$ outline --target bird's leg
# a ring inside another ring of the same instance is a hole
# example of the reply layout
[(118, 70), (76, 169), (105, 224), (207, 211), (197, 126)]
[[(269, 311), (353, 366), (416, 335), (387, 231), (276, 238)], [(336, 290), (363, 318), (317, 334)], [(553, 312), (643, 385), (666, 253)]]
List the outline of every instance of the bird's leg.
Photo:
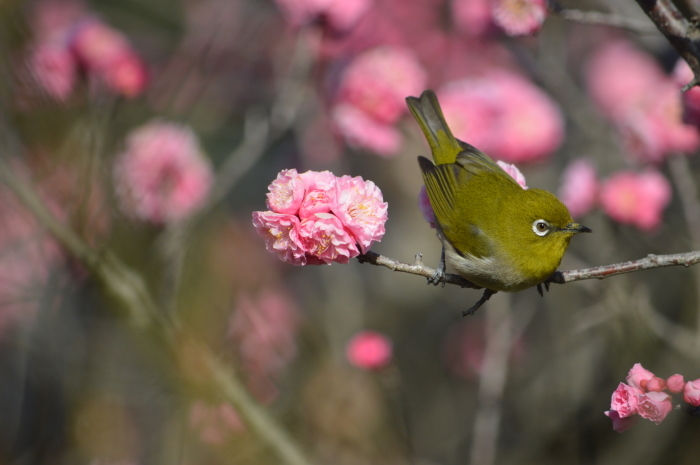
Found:
[(475, 303), (471, 308), (462, 312), (463, 317), (467, 315), (472, 315), (493, 295), (498, 292), (490, 289), (484, 289), (484, 292), (480, 300)]
[(537, 290), (541, 297), (543, 297), (544, 296), (542, 288), (542, 284), (540, 283), (538, 284), (537, 285)]
[(442, 247), (441, 258), (437, 268), (432, 276), (427, 278), (428, 284), (432, 284), (436, 286), (442, 282), (442, 286), (445, 287), (445, 273), (446, 269), (445, 256), (445, 249), (444, 244)]

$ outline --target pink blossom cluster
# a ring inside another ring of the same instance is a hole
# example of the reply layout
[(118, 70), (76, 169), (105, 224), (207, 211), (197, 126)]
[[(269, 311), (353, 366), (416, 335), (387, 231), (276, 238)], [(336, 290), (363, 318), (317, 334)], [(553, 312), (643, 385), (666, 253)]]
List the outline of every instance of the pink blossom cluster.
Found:
[(437, 93), (446, 119), (456, 137), (466, 141), (494, 157), (510, 163), (536, 162), (546, 160), (561, 144), (564, 137), (564, 121), (559, 109), (552, 99), (526, 78), (515, 72), (503, 70), (492, 71), (481, 77), (475, 77), (451, 82), (439, 89)]
[(468, 35), (480, 37), (486, 35), (492, 30), (494, 25), (499, 27), (507, 36), (527, 36), (536, 34), (541, 28), (548, 15), (546, 0), (455, 0), (451, 3), (456, 25)]
[(401, 135), (394, 125), (407, 110), (404, 97), (418, 94), (425, 88), (427, 81), (427, 74), (412, 51), (400, 47), (382, 46), (362, 52), (347, 66), (342, 75), (337, 93), (337, 98), (332, 111), (332, 119), (337, 130), (351, 145), (373, 151), (380, 155), (389, 156), (397, 153), (401, 142)]
[[(418, 201), (419, 207), (424, 218), (430, 225), (431, 229), (436, 227), (436, 220), (434, 214), (427, 192), (426, 187), (422, 185), (419, 195)], [(524, 189), (528, 189), (524, 175), (520, 171), (516, 166), (499, 160), (497, 164), (509, 175)]]
[(351, 364), (359, 368), (370, 371), (374, 371), (379, 370), (385, 367), (391, 362), (392, 356), (392, 343), (390, 338), (383, 334), (375, 331), (368, 330), (364, 330), (357, 333), (351, 338), (346, 347), (346, 357)]
[(35, 82), (50, 96), (59, 101), (65, 101), (71, 94), (76, 84), (79, 71), (101, 83), (117, 94), (130, 98), (137, 96), (143, 91), (147, 82), (146, 66), (140, 57), (136, 54), (123, 34), (85, 11), (80, 3), (60, 0), (45, 0), (37, 5), (31, 22), (34, 30), (35, 41), (31, 47), (27, 60), (27, 67)]
[[(700, 87), (694, 86), (681, 94), (682, 108), (683, 108), (682, 121), (687, 124), (692, 125), (696, 127), (700, 127)], [(689, 83), (694, 77), (693, 73), (686, 61), (682, 58), (679, 58), (674, 67), (672, 74), (673, 78), (678, 86), (682, 87)]]
[[(649, 55), (641, 51), (627, 41), (618, 40), (612, 43), (608, 42), (593, 54), (586, 67), (586, 76), (588, 91), (601, 112), (615, 124), (629, 155), (638, 161), (658, 163), (671, 153), (692, 153), (700, 147), (700, 134), (696, 127), (684, 123), (680, 86), (672, 77), (665, 74), (657, 62)], [(692, 119), (691, 115), (686, 115), (686, 119)]]
[(384, 225), (387, 219), (387, 203), (383, 202), (382, 193), (372, 181), (365, 181), (360, 177), (343, 176), (338, 178), (328, 171), (319, 172), (309, 171), (300, 174), (293, 168), (279, 173), (277, 179), (270, 184), (267, 199), (268, 211), (253, 211), (253, 224), (258, 234), (265, 239), (267, 250), (278, 255), (281, 260), (294, 265), (348, 263), (349, 259), (366, 252), (374, 241), (380, 241), (385, 232)]
[(292, 25), (297, 27), (305, 25), (318, 20), (323, 20), (336, 31), (343, 32), (352, 28), (357, 22), (367, 11), (372, 6), (373, 0), (274, 0), (285, 15), (287, 19)]
[(636, 422), (639, 417), (652, 421), (657, 424), (661, 423), (673, 408), (671, 395), (679, 395), (683, 392), (683, 400), (688, 404), (694, 407), (700, 406), (700, 379), (686, 382), (681, 374), (675, 374), (666, 379), (659, 378), (640, 364), (636, 363), (629, 372), (626, 379), (627, 383), (620, 383), (612, 396), (610, 410), (604, 413), (612, 420), (615, 431), (622, 432), (628, 429)]
[(562, 175), (561, 187), (559, 193), (559, 198), (567, 207), (573, 217), (583, 216), (592, 210), (598, 202), (598, 196), (600, 188), (595, 168), (592, 162), (584, 157), (573, 161), (567, 166)]
[(272, 288), (265, 288), (253, 296), (247, 292), (241, 292), (237, 297), (234, 310), (228, 325), (228, 335), (235, 346), (236, 352), (250, 389), (260, 401), (269, 402), (276, 398), (278, 391), (276, 383), (287, 365), (296, 357), (297, 351), (296, 335), (299, 323), (299, 310), (290, 296), (285, 292)]
[(119, 155), (115, 164), (114, 173), (116, 192), (124, 211), (136, 218), (158, 224), (174, 222), (184, 219), (202, 206), (213, 183), (213, 174), (210, 162), (202, 153), (196, 136), (190, 128), (157, 120), (148, 123), (128, 134), (125, 151)]

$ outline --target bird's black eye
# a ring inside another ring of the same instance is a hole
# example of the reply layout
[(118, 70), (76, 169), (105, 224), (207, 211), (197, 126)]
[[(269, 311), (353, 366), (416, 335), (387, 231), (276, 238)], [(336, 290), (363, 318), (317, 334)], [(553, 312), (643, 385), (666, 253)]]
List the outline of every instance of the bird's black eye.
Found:
[(534, 222), (532, 226), (533, 231), (539, 236), (544, 236), (549, 233), (551, 227), (547, 221), (540, 219)]

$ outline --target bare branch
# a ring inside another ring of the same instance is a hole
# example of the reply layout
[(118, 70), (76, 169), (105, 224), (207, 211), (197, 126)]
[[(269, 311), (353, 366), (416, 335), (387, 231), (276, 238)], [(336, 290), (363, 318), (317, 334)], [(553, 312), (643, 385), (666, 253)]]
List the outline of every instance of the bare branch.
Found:
[[(700, 250), (685, 253), (665, 255), (656, 255), (650, 254), (645, 258), (633, 261), (577, 270), (559, 271), (555, 272), (547, 282), (562, 284), (569, 282), (587, 279), (603, 279), (615, 275), (662, 267), (675, 266), (683, 266), (687, 267), (700, 263)], [(358, 256), (358, 260), (362, 263), (368, 263), (378, 266), (386, 267), (392, 270), (427, 277), (431, 277), (435, 270), (422, 264), (422, 254), (417, 254), (415, 263), (411, 265), (369, 251), (365, 254)], [(481, 288), (458, 275), (446, 274), (446, 283), (468, 288), (480, 289)]]

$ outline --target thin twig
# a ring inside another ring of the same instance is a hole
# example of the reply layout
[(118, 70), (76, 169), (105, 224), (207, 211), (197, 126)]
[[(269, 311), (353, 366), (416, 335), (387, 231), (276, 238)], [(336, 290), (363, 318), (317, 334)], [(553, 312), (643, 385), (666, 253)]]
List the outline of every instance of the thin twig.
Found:
[[(655, 268), (673, 266), (683, 266), (687, 267), (700, 263), (700, 250), (685, 253), (664, 255), (649, 254), (646, 258), (638, 260), (578, 270), (558, 271), (554, 273), (547, 282), (560, 284), (587, 279), (603, 279), (611, 276)], [(392, 270), (427, 277), (432, 276), (435, 270), (422, 264), (421, 254), (416, 254), (416, 262), (412, 265), (395, 260), (370, 251), (357, 257), (360, 263), (368, 263), (378, 266), (386, 267)], [(462, 287), (477, 289), (481, 288), (458, 275), (446, 274), (444, 282)]]
[(584, 11), (566, 8), (554, 0), (548, 0), (548, 8), (550, 12), (566, 20), (585, 24), (609, 26), (627, 30), (633, 32), (648, 34), (657, 32), (656, 28), (648, 23), (630, 18), (625, 16), (594, 11)]

